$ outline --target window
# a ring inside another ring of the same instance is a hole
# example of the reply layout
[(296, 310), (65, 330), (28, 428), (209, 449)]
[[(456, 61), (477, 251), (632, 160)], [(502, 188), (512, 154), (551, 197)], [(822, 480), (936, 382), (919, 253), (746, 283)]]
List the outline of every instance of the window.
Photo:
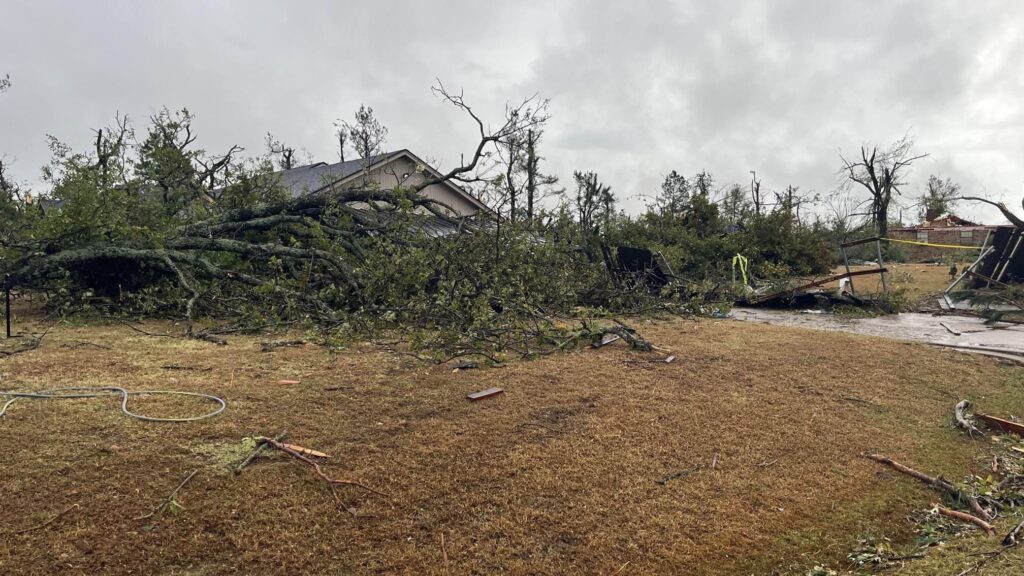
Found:
[(973, 231), (967, 230), (965, 231), (960, 231), (960, 237), (961, 241), (973, 242)]
[(917, 234), (917, 241), (922, 242), (928, 242), (928, 232), (926, 231), (918, 231)]

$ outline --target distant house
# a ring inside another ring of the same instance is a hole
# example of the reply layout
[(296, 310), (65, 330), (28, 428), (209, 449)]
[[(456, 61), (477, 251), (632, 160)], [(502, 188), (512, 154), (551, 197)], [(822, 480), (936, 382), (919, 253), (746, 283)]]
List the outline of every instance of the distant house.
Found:
[[(413, 187), (428, 178), (442, 176), (439, 172), (408, 150), (384, 153), (367, 159), (352, 160), (330, 164), (321, 162), (274, 173), (280, 184), (292, 197), (331, 190), (342, 190), (368, 186), (386, 190), (401, 186)], [(481, 212), (490, 213), (490, 209), (481, 201), (452, 181), (429, 185), (420, 193), (450, 208), (458, 216), (471, 216)]]
[[(978, 224), (951, 214), (944, 214), (914, 226), (889, 228), (889, 237), (893, 239), (950, 246), (982, 246), (1001, 226)], [(957, 250), (946, 248), (909, 244), (900, 244), (901, 248), (905, 251), (910, 261), (938, 260), (950, 255), (965, 258), (976, 257), (977, 253), (973, 251)]]

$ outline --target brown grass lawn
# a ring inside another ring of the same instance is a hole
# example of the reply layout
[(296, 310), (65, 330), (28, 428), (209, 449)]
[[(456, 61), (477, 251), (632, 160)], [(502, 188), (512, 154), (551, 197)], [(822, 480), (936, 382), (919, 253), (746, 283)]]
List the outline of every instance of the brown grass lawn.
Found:
[[(890, 272), (889, 277), (891, 284), (890, 288), (903, 289), (907, 297), (911, 302), (915, 302), (927, 296), (936, 295), (944, 291), (952, 282), (948, 265), (942, 265), (911, 263), (887, 263), (886, 267)], [(854, 288), (859, 293), (877, 293), (883, 291), (879, 276), (875, 275), (853, 277)], [(877, 268), (877, 266), (850, 266), (853, 271)], [(832, 274), (840, 274), (845, 272), (844, 266), (839, 266), (833, 269)], [(835, 282), (824, 286), (828, 288), (837, 288), (839, 283)], [(962, 270), (966, 264), (959, 264), (958, 269)]]
[[(838, 566), (861, 535), (886, 535), (902, 546), (914, 537), (906, 516), (937, 499), (932, 491), (859, 456), (865, 450), (883, 452), (914, 466), (955, 479), (985, 471), (995, 444), (964, 438), (948, 425), (953, 404), (964, 397), (995, 413), (1024, 414), (1024, 377), (988, 359), (870, 337), (730, 322), (675, 320), (637, 324), (647, 338), (679, 356), (671, 365), (616, 345), (488, 369), (454, 372), (366, 346), (333, 353), (312, 346), (260, 353), (257, 337), (234, 337), (226, 348), (201, 342), (149, 337), (119, 325), (61, 326), (50, 332), (39, 349), (0, 360), (0, 389), (31, 390), (64, 386), (120, 385), (136, 390), (171, 388), (220, 394), (230, 403), (226, 412), (213, 420), (189, 424), (151, 424), (122, 417), (115, 399), (18, 401), (0, 423), (3, 465), (0, 469), (0, 574), (800, 574), (819, 561)], [(291, 442), (328, 452), (327, 474), (363, 482), (390, 495), (385, 499), (348, 486), (339, 490), (349, 513), (335, 504), (327, 487), (303, 466), (280, 455), (265, 456), (236, 477), (226, 469), (245, 436), (275, 434), (287, 428)], [(908, 565), (905, 573), (952, 574), (977, 559), (962, 554), (994, 547), (1000, 538), (978, 535)], [(129, 407), (152, 414), (182, 414), (206, 409), (199, 402), (140, 398)], [(146, 520), (132, 520), (152, 510), (191, 470), (200, 471), (177, 497), (184, 510)], [(984, 574), (1021, 574), (1023, 553), (1009, 553)], [(494, 385), (506, 394), (473, 404), (464, 395)], [(704, 468), (661, 485), (656, 479), (697, 466)], [(43, 528), (12, 534), (45, 522), (75, 503), (73, 509)], [(199, 369), (187, 371), (160, 368), (171, 364)], [(1001, 534), (1013, 523), (1006, 518), (997, 524)], [(148, 330), (170, 330), (166, 324), (151, 323)]]

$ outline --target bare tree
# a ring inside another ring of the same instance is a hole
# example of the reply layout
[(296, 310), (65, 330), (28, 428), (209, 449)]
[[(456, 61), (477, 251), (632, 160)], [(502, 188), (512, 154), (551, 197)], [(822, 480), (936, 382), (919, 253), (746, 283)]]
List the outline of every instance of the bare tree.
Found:
[(337, 120), (334, 125), (336, 129), (335, 134), (338, 144), (339, 162), (345, 162), (345, 154), (346, 148), (349, 142), (349, 133), (346, 125), (343, 121)]
[(751, 202), (754, 209), (755, 215), (760, 215), (762, 211), (763, 201), (760, 189), (761, 181), (756, 178), (756, 171), (751, 171), (752, 178), (751, 181)]
[(905, 183), (903, 179), (914, 161), (926, 157), (927, 154), (916, 155), (912, 153), (913, 139), (905, 135), (886, 150), (880, 150), (878, 146), (860, 146), (860, 157), (851, 160), (840, 154), (842, 166), (839, 172), (843, 177), (845, 186), (859, 185), (869, 192), (869, 208), (867, 213), (874, 224), (879, 236), (886, 237), (888, 230), (888, 213), (893, 197), (900, 194), (900, 189)]
[(2, 77), (0, 77), (0, 93), (4, 93), (10, 88), (11, 84), (10, 78), (9, 74), (6, 74)]
[[(547, 187), (550, 192), (550, 187), (558, 184), (558, 176), (542, 174), (539, 167), (543, 157), (538, 154), (537, 147), (543, 135), (543, 129), (527, 129), (525, 143), (525, 162), (524, 169), (526, 176), (526, 216), (528, 220), (533, 220), (535, 213), (535, 205), (541, 200), (543, 195), (540, 187)], [(558, 194), (562, 191), (554, 191), (553, 194)]]
[(272, 156), (278, 156), (277, 161), (278, 167), (282, 170), (289, 170), (293, 168), (296, 160), (296, 149), (285, 145), (281, 142), (273, 137), (269, 131), (265, 140), (268, 153)]

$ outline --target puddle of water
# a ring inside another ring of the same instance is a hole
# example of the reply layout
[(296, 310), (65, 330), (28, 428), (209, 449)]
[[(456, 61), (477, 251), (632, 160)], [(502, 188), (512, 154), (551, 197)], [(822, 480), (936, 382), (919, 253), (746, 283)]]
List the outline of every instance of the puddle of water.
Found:
[[(797, 311), (759, 308), (734, 308), (732, 312), (737, 320), (822, 330), (840, 331), (903, 340), (964, 346), (980, 346), (1003, 349), (1011, 352), (1024, 353), (1024, 326), (999, 323), (996, 327), (986, 326), (983, 319), (965, 316), (938, 316), (922, 313), (908, 313), (888, 315), (865, 319), (837, 318), (828, 314), (810, 314)], [(952, 334), (944, 325), (961, 335)]]

